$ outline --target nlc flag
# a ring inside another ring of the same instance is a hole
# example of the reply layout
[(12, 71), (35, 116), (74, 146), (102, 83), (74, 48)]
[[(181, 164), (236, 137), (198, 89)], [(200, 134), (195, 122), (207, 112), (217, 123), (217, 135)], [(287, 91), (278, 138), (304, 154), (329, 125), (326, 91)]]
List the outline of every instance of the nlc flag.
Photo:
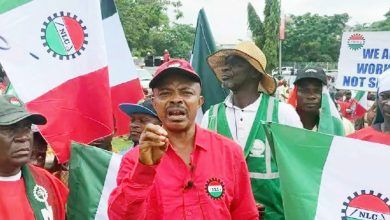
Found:
[(390, 179), (390, 146), (337, 136), (333, 136), (311, 131), (275, 124), (266, 124), (269, 138), (279, 168), (280, 182), (286, 220), (334, 220), (339, 219), (344, 220), (367, 219), (385, 220), (390, 219), (390, 189), (389, 185)]
[(111, 92), (113, 112), (115, 119), (116, 135), (121, 135), (129, 133), (129, 124), (130, 120), (127, 115), (120, 111), (119, 104), (124, 103), (136, 103), (144, 97), (143, 91), (137, 74), (135, 65), (125, 37), (119, 16), (117, 12), (115, 4), (113, 0), (100, 0), (104, 31), (107, 54), (109, 74), (109, 79), (111, 88)]
[(25, 103), (30, 111), (41, 113), (47, 117), (49, 123), (39, 128), (42, 134), (55, 151), (60, 163), (69, 160), (70, 141), (73, 140), (84, 143), (88, 143), (103, 136), (111, 135), (113, 129), (113, 120), (105, 43), (100, 6), (100, 2), (96, 0), (11, 0), (0, 0), (0, 60), (6, 72), (20, 99)]
[(122, 158), (123, 157), (117, 154), (94, 147), (82, 145), (74, 142), (72, 145), (72, 149), (71, 158), (69, 164), (69, 179), (68, 186), (70, 191), (67, 208), (67, 220), (77, 220), (81, 219), (86, 220), (90, 220), (94, 219), (99, 220), (108, 220), (108, 200), (111, 193), (117, 186), (117, 176)]
[(355, 96), (354, 99), (353, 103), (351, 107), (353, 111), (352, 116), (354, 120), (359, 118), (363, 117), (365, 113), (366, 113), (368, 108), (367, 99), (368, 92), (364, 91), (358, 91)]

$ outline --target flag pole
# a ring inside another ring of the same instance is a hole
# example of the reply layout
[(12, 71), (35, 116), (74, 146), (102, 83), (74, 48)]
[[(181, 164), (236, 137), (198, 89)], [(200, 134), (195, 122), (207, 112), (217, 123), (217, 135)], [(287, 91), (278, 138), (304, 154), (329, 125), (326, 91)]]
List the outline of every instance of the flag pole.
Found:
[(279, 39), (279, 75), (281, 75), (281, 71), (282, 57), (282, 41), (283, 40)]
[[(282, 20), (281, 12), (282, 10), (281, 3), (282, 5), (282, 0), (280, 0), (280, 19), (279, 17), (280, 21), (279, 36), (279, 69), (278, 67), (279, 71), (278, 70), (280, 76), (282, 73), (281, 67), (282, 65), (282, 39), (281, 34), (282, 28), (281, 28), (283, 24), (281, 23), (285, 21)], [(284, 26), (283, 28), (283, 33), (284, 31)], [(284, 36), (284, 33), (283, 34)]]

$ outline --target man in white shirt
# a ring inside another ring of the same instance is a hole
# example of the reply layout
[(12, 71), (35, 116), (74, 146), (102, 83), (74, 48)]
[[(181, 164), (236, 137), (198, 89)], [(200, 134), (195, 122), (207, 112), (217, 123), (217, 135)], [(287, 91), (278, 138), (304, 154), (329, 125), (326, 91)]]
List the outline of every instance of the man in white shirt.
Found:
[(266, 139), (264, 128), (261, 124), (261, 121), (270, 121), (302, 128), (302, 124), (298, 115), (292, 106), (280, 102), (271, 95), (275, 92), (276, 84), (274, 78), (265, 72), (266, 64), (266, 58), (262, 51), (252, 42), (242, 42), (233, 49), (224, 49), (216, 52), (207, 59), (208, 63), (224, 87), (230, 89), (231, 92), (224, 102), (211, 106), (202, 119), (202, 126), (213, 130), (234, 140), (240, 144), (245, 154), (251, 178), (252, 186), (256, 201), (266, 206), (264, 220), (275, 220), (284, 219), (282, 201), (279, 186), (279, 176), (275, 161), (271, 154), (271, 151)]
[(284, 79), (282, 79), (279, 83), (278, 87), (277, 87), (275, 95), (280, 101), (285, 102), (287, 101), (289, 92), (289, 88), (287, 84), (287, 81)]

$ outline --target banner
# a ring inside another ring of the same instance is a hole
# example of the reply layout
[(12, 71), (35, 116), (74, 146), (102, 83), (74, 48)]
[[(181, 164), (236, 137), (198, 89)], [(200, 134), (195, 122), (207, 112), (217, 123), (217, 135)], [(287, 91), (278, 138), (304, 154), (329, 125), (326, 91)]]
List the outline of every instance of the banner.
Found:
[(270, 144), (278, 165), (280, 178), (280, 183), (286, 220), (384, 220), (390, 219), (390, 210), (389, 206), (390, 190), (389, 186), (390, 176), (388, 169), (390, 158), (390, 149), (387, 145), (363, 141), (344, 137), (328, 135), (318, 132), (295, 128), (278, 124), (266, 124)]
[(390, 32), (345, 32), (343, 34), (338, 67), (338, 75), (336, 81), (336, 89), (345, 89), (367, 91), (377, 91), (378, 79), (386, 70), (390, 69)]

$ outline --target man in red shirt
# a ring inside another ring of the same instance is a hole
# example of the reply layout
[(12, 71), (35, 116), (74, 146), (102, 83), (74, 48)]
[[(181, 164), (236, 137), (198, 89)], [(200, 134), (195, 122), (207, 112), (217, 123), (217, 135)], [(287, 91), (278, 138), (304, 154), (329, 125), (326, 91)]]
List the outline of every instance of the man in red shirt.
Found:
[(169, 61), (170, 59), (170, 55), (167, 49), (165, 49), (163, 55), (163, 61), (164, 63)]
[(32, 114), (28, 113), (17, 99), (12, 96), (5, 95), (0, 97), (0, 219), (5, 220), (12, 219), (35, 220), (42, 220), (46, 219), (57, 220), (65, 220), (65, 206), (68, 193), (68, 190), (59, 180), (43, 169), (29, 164), (33, 139), (33, 135), (31, 129), (32, 124), (42, 125), (46, 123), (46, 118), (39, 114)]
[(196, 113), (203, 103), (200, 78), (187, 61), (181, 60), (172, 60), (161, 65), (150, 83), (153, 93), (153, 104), (163, 126), (148, 124), (141, 135), (139, 146), (124, 156), (118, 175), (118, 186), (112, 193), (109, 200), (109, 209), (108, 214), (111, 220), (124, 219), (258, 219), (258, 213), (251, 190), (248, 170), (240, 146), (229, 139), (207, 130), (200, 128), (195, 122)]
[(345, 90), (344, 94), (345, 96), (345, 100), (343, 101), (339, 101), (340, 111), (342, 116), (353, 122), (354, 118), (354, 114), (355, 108), (354, 110), (354, 105), (356, 105), (355, 100), (351, 98), (352, 96), (352, 94), (350, 90)]
[(390, 145), (390, 73), (387, 73), (387, 75), (383, 75), (383, 78), (380, 78), (379, 83), (378, 89), (377, 106), (377, 111), (375, 119), (373, 124), (369, 127), (360, 130), (348, 136), (353, 138), (363, 140)]

